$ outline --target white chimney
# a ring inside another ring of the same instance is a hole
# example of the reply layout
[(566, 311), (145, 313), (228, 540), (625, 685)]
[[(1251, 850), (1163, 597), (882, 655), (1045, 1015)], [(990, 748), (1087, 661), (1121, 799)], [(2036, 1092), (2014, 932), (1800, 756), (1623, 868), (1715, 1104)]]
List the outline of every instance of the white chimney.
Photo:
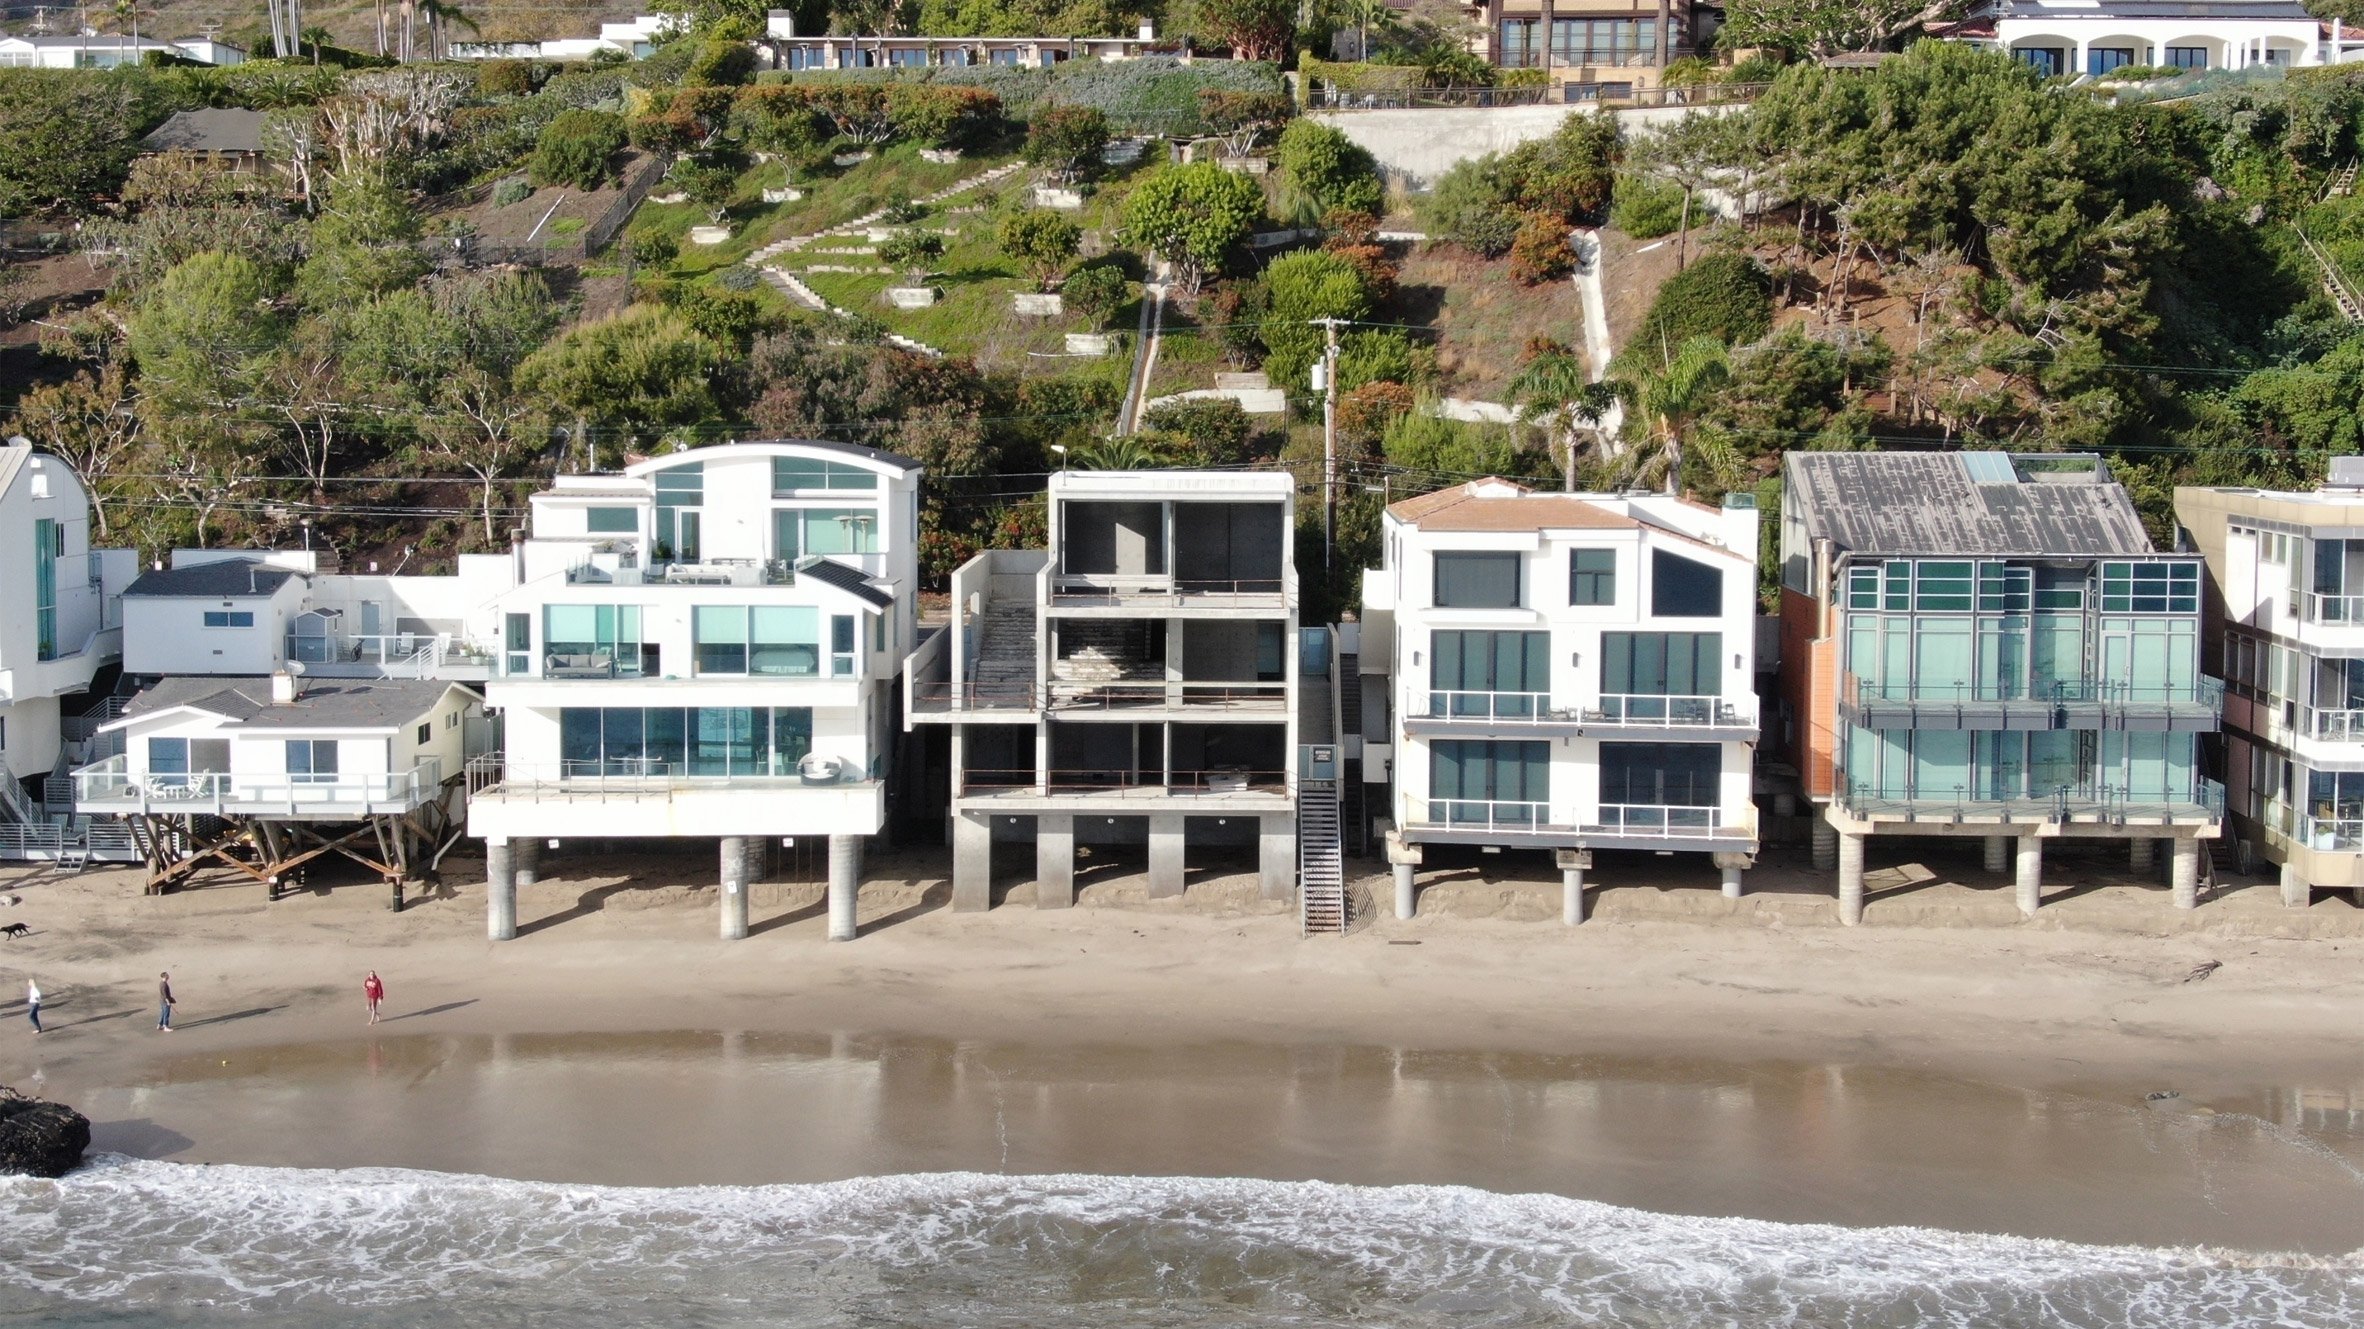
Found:
[(1154, 21), (1144, 20), (1139, 27), (1139, 40), (1145, 43), (1154, 42), (1156, 33)]
[(291, 704), (298, 699), (298, 681), (296, 676), (288, 670), (282, 669), (271, 674), (272, 700), (275, 704)]

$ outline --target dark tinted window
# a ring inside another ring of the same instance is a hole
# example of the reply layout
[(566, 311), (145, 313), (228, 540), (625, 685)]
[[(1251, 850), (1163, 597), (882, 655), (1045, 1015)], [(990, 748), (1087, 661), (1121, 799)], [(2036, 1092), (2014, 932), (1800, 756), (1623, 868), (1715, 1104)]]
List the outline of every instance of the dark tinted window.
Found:
[(1439, 553), (1435, 557), (1435, 606), (1446, 608), (1515, 608), (1521, 606), (1520, 555), (1509, 552), (1461, 553)]
[(1659, 550), (1652, 554), (1652, 615), (1669, 617), (1721, 617), (1724, 573), (1717, 568)]

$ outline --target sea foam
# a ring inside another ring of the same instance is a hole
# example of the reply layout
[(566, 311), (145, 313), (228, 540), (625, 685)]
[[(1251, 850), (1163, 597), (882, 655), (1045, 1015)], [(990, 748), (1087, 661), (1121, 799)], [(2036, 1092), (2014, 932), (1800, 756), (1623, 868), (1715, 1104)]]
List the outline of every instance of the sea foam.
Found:
[(559, 1323), (597, 1311), (613, 1323), (820, 1325), (874, 1321), (966, 1324), (1476, 1324), (1972, 1326), (2352, 1325), (2364, 1311), (2364, 1254), (2327, 1258), (2113, 1247), (1902, 1228), (1863, 1229), (1657, 1214), (1562, 1197), (1427, 1186), (1383, 1187), (1232, 1179), (926, 1174), (804, 1185), (646, 1189), (556, 1184), (386, 1169), (328, 1171), (162, 1163), (107, 1156), (62, 1181), (0, 1181), (0, 1232), (18, 1254), (0, 1265), (0, 1313), (80, 1308), (173, 1311), (175, 1323), (204, 1323), (214, 1311), (310, 1324), (308, 1312), (376, 1310), (403, 1324)]

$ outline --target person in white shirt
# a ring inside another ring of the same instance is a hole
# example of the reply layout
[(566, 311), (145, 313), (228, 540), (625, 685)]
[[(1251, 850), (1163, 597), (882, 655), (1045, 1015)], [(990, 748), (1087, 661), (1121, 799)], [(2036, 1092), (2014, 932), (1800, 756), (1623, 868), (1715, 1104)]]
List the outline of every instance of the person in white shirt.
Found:
[(27, 1000), (29, 1020), (37, 1036), (45, 1032), (40, 1019), (40, 1009), (43, 998), (36, 981), (29, 979)]

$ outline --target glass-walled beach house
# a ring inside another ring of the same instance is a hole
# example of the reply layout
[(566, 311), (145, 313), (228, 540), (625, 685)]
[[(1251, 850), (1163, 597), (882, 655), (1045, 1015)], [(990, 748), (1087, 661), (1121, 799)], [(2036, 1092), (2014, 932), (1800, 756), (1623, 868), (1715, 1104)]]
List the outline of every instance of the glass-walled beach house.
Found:
[(2285, 904), (2304, 908), (2316, 887), (2364, 890), (2364, 458), (2333, 458), (2329, 482), (2317, 493), (2183, 487), (2175, 493), (2176, 514), (2186, 541), (2206, 559), (2211, 588), (2208, 635), (2226, 683), (2224, 768), (2231, 824), (2243, 856), (2278, 865)]
[(1361, 663), (1387, 662), (1392, 739), (1379, 761), (1393, 760), (1387, 850), (1394, 869), (1398, 916), (1410, 916), (1423, 846), (1442, 844), (1556, 852), (1563, 875), (1565, 922), (1583, 917), (1583, 875), (1596, 848), (1709, 854), (1734, 896), (1758, 846), (1750, 782), (1759, 721), (1754, 689), (1757, 514), (1750, 495), (1735, 495), (1720, 509), (1665, 495), (1536, 494), (1508, 481), (1488, 478), (1392, 504), (1383, 523), (1383, 566), (1364, 577)]
[[(819, 441), (767, 441), (708, 447), (635, 463), (616, 475), (565, 476), (532, 499), (532, 532), (507, 555), (507, 582), (472, 625), (497, 656), (485, 700), (502, 717), (504, 753), (471, 764), (468, 832), (487, 841), (493, 936), (514, 934), (514, 883), (532, 878), (537, 848), (552, 840), (695, 837), (719, 840), (723, 936), (746, 935), (748, 885), (772, 846), (792, 836), (828, 839), (832, 939), (851, 937), (863, 839), (882, 829), (899, 691), (894, 681), (914, 639), (919, 465), (876, 449)], [(488, 577), (471, 559), (462, 575)]]
[(1792, 453), (1785, 459), (1780, 538), (1783, 683), (1777, 739), (1822, 814), (1815, 827), (1816, 865), (1838, 868), (1842, 919), (1861, 920), (1865, 839), (1887, 835), (1984, 837), (1989, 870), (2015, 869), (2020, 909), (2039, 905), (2044, 842), (2065, 837), (2127, 838), (2135, 870), (2149, 871), (2161, 840), (2170, 846), (2175, 904), (2197, 904), (2200, 839), (2216, 835), (2224, 791), (2200, 769), (2199, 736), (2217, 729), (2223, 687), (2200, 668), (2202, 566), (2197, 556), (2156, 554), (2128, 496), (2095, 456), (1970, 453)]

